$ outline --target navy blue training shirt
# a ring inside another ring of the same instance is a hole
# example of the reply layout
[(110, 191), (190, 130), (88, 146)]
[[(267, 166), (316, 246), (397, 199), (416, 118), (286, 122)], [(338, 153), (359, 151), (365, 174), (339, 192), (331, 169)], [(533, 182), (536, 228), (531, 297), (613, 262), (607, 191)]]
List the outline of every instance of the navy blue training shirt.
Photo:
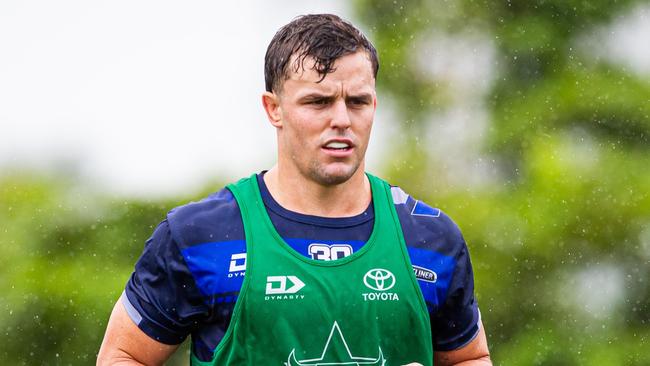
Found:
[[(149, 239), (122, 296), (122, 301), (129, 315), (142, 331), (154, 339), (167, 344), (179, 344), (191, 333), (194, 353), (202, 361), (210, 361), (214, 350), (226, 332), (245, 274), (246, 244), (242, 220), (237, 202), (229, 190), (223, 189), (198, 202), (194, 202), (171, 210)], [(441, 211), (411, 197), (398, 187), (391, 187), (393, 199), (416, 277), (429, 311), (434, 350), (447, 351), (459, 348), (471, 341), (478, 333), (480, 316), (473, 292), (473, 273), (466, 244), (456, 224)], [(271, 196), (262, 178), (264, 173), (257, 175), (263, 201), (273, 224), (282, 238), (297, 251), (312, 259), (325, 260), (341, 258), (361, 249), (373, 230), (374, 212), (372, 203), (361, 215), (342, 218), (327, 218), (300, 214), (284, 209)]]

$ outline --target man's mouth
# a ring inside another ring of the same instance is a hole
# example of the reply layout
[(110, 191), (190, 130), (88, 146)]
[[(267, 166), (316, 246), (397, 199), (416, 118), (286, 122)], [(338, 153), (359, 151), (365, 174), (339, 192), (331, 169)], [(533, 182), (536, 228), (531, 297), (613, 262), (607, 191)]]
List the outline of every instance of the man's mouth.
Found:
[(351, 147), (348, 143), (342, 142), (331, 142), (325, 145), (326, 150), (327, 149), (336, 150), (346, 150), (350, 148)]
[(327, 150), (336, 151), (345, 151), (349, 150), (353, 148), (353, 144), (352, 143), (348, 141), (343, 141), (337, 140), (335, 141), (331, 141), (324, 145), (323, 148)]

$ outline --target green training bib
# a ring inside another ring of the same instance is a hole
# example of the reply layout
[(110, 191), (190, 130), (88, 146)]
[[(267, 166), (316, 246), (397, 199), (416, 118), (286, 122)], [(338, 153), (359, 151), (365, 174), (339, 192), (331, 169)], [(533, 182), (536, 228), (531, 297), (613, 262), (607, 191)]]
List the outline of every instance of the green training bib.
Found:
[(234, 195), (241, 211), (246, 237), (247, 257), (245, 278), (227, 331), (214, 353), (212, 362), (201, 362), (192, 354), (192, 365), (265, 365), (291, 366), (298, 365), (379, 365), (396, 366), (416, 362), (428, 366), (433, 364), (433, 351), (428, 313), (410, 262), (388, 184), (369, 174), (375, 215), (373, 231), (367, 243), (359, 250), (344, 258), (327, 261), (308, 259), (290, 247), (276, 231), (264, 207), (255, 175), (228, 186)]

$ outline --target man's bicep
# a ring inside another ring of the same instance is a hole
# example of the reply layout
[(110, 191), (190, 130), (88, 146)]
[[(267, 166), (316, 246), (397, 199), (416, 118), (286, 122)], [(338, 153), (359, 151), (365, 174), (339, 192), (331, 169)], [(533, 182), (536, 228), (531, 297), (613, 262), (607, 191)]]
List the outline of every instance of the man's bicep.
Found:
[(201, 323), (210, 310), (202, 295), (197, 288), (195, 280), (182, 255), (181, 251), (173, 238), (168, 222), (165, 220), (157, 227), (152, 236), (148, 241), (142, 254), (135, 265), (135, 269), (126, 285), (122, 299), (131, 318), (140, 329), (152, 338), (166, 344), (178, 344), (183, 342), (194, 329), (195, 325)]
[(434, 354), (434, 364), (442, 366), (461, 365), (483, 365), (487, 366), (492, 365), (489, 355), (489, 351), (485, 332), (482, 324), (479, 321), (479, 331), (475, 338), (459, 349), (448, 351), (436, 351)]
[(156, 341), (143, 332), (134, 322), (128, 314), (123, 303), (120, 298), (117, 302), (111, 314), (103, 341), (98, 356), (97, 365), (162, 365), (180, 345), (169, 345)]
[(438, 351), (452, 351), (463, 347), (476, 337), (480, 329), (480, 314), (474, 294), (474, 283), (472, 267), (467, 246), (459, 235), (455, 246), (457, 250), (454, 260), (455, 264), (452, 279), (449, 284), (444, 301), (431, 315), (431, 327), (433, 335), (434, 349)]

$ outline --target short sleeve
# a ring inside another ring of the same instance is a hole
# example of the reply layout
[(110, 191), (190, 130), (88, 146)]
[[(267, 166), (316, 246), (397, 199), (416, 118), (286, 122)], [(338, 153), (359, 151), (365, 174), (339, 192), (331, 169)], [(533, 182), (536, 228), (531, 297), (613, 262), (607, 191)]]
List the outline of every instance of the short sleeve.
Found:
[(198, 323), (207, 318), (209, 309), (200, 293), (173, 237), (167, 220), (160, 223), (146, 243), (143, 253), (135, 265), (135, 269), (127, 284), (121, 299), (130, 317), (142, 331), (157, 341), (167, 344), (179, 344), (190, 334)]
[(431, 314), (431, 323), (434, 349), (438, 351), (449, 351), (461, 348), (475, 338), (478, 333), (480, 324), (480, 315), (474, 295), (474, 287), (473, 272), (467, 246), (459, 232), (454, 240), (458, 240), (455, 246), (458, 250), (455, 254), (455, 268), (444, 303), (440, 307), (435, 313)]

